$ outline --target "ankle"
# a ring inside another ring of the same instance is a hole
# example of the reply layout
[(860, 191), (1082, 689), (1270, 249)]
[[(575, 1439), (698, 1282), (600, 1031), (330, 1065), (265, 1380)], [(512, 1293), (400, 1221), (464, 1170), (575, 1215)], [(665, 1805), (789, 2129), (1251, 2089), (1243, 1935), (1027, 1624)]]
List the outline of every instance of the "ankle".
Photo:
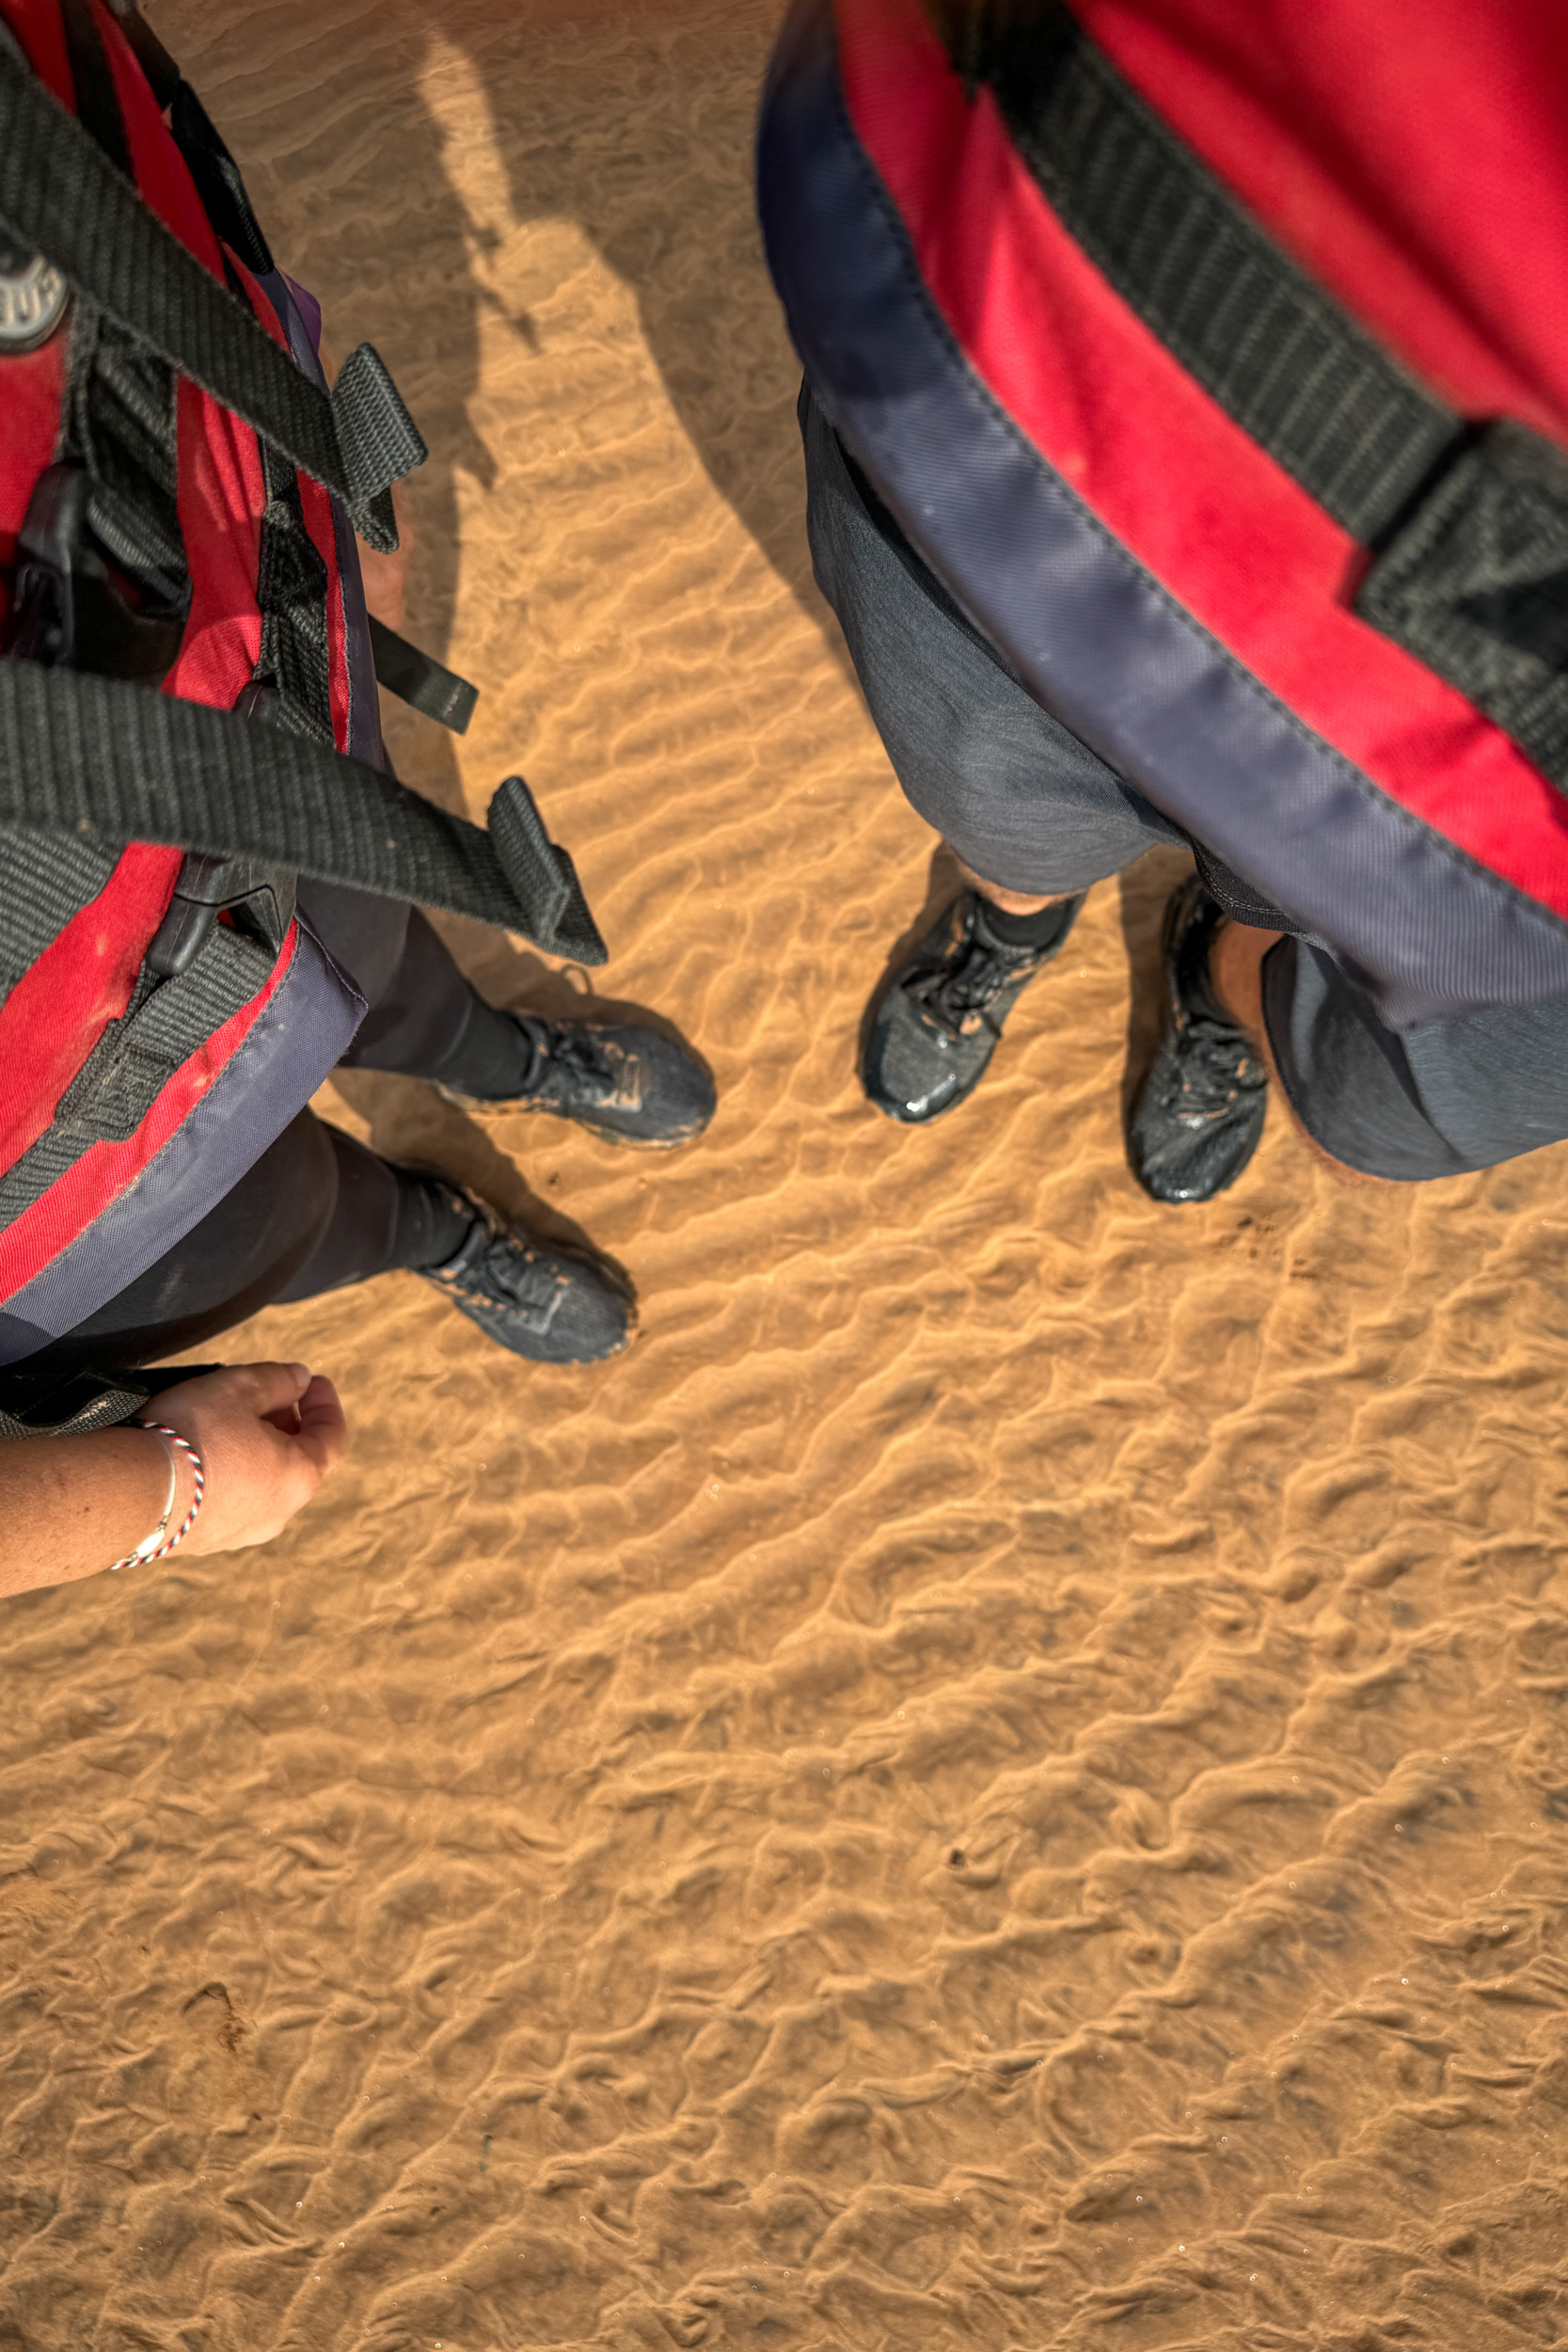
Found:
[(476, 995), (472, 998), (460, 1037), (437, 1071), (430, 1073), (436, 1081), (480, 1102), (503, 1102), (526, 1097), (537, 1081), (541, 1061), (540, 1039), (533, 1025), (522, 1017), (489, 1006)]
[(1028, 913), (1015, 913), (1002, 907), (981, 892), (976, 892), (976, 927), (989, 945), (1015, 951), (1042, 949), (1056, 943), (1064, 934), (1078, 902), (1074, 898), (1053, 898)]

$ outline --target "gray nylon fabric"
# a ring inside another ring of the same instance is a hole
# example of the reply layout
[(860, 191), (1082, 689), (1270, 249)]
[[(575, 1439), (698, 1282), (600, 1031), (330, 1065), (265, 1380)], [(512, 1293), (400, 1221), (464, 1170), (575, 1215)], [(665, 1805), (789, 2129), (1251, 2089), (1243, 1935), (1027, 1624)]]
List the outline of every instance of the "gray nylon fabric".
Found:
[(1214, 399), (1376, 558), (1354, 594), (1354, 611), (1459, 691), (1506, 732), (1547, 777), (1568, 790), (1568, 456), (1539, 434), (1507, 419), (1475, 432), (1421, 386), (1286, 254), (1090, 41), (1065, 7), (974, 17), (962, 63), (994, 89), (1014, 138), (1055, 212), (1121, 294)]
[(1375, 1009), (1320, 946), (1287, 939), (1266, 957), (1263, 975), (1264, 1014), (1282, 1081), (1304, 1127), (1336, 1160), (1386, 1181), (1418, 1182), (1479, 1170), (1568, 1137), (1568, 999), (1483, 1012), (1396, 1034), (1377, 1020)]
[(97, 1143), (128, 1140), (150, 1109), (163, 1089), (193, 1053), (260, 993), (276, 960), (261, 945), (220, 926), (213, 930), (188, 971), (152, 985), (144, 978), (127, 1012), (108, 1026), (69, 1086), (44, 1133), (0, 1175), (0, 1229), (6, 1228)]
[(838, 440), (806, 384), (799, 403), (806, 462), (808, 535), (817, 584), (836, 614), (871, 712), (899, 782), (913, 806), (975, 873), (1004, 888), (1052, 897), (1075, 893), (1119, 871), (1150, 846), (1186, 838), (1026, 691), (993, 647), (974, 629), (888, 517), (877, 518), (852, 476)]
[[(801, 425), (806, 442), (806, 519), (816, 578), (843, 629), (864, 696), (906, 796), (979, 876), (1008, 888), (1056, 898), (1114, 875), (1156, 845), (1188, 845), (1183, 834), (1028, 695), (908, 545), (873, 518), (821, 408), (801, 389)], [(1308, 1134), (1349, 1168), (1406, 1184), (1465, 1173), (1568, 1138), (1568, 1000), (1501, 1009), (1394, 1034), (1322, 946), (1291, 938), (1265, 963), (1265, 1011), (1284, 1086)], [(1246, 921), (1231, 879), (1209, 873), (1210, 888)]]
[(0, 1310), (0, 1364), (16, 1363), (87, 1318), (153, 1263), (223, 1198), (297, 1114), (351, 1043), (366, 1003), (302, 918), (296, 949), (289, 969), (239, 1047), (192, 1110), (126, 1190)]
[[(871, 711), (907, 797), (976, 873), (1000, 885), (1047, 897), (1066, 894), (1119, 871), (1149, 848), (1186, 837), (1026, 693), (892, 525), (868, 507), (821, 410), (804, 389), (800, 406), (807, 458), (808, 530), (818, 582), (839, 619)], [(1465, 1173), (1568, 1136), (1568, 1000), (1508, 1008), (1395, 1033), (1319, 943), (1288, 939), (1265, 960), (1265, 1014), (1283, 1081), (1303, 1124), (1332, 1156), (1367, 1173), (1399, 1182)], [(1222, 903), (1271, 929), (1270, 910), (1239, 904), (1235, 882), (1210, 869), (1205, 876)]]
[(797, 0), (774, 56), (758, 140), (758, 192), (768, 259), (794, 337), (828, 416), (923, 557), (1037, 701), (1174, 824), (1307, 932), (1325, 939), (1390, 1026), (1403, 1028), (1497, 1005), (1568, 996), (1568, 926), (1412, 816), (1288, 707), (1168, 594), (1029, 442), (971, 369), (926, 293), (901, 221), (849, 125), (839, 87), (830, 12), (820, 0)]

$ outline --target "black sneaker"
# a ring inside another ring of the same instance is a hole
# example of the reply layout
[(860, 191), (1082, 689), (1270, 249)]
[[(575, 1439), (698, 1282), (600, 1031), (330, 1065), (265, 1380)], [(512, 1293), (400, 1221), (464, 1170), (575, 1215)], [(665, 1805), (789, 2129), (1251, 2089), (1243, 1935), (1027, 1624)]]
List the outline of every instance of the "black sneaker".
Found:
[(862, 1079), (868, 1099), (887, 1115), (904, 1123), (928, 1122), (966, 1100), (989, 1065), (1006, 1018), (1027, 983), (1062, 948), (1084, 900), (1080, 895), (1055, 909), (1060, 923), (1043, 946), (1013, 947), (994, 940), (984, 929), (984, 900), (971, 888), (960, 895), (892, 977), (875, 1011), (862, 1057)]
[(604, 1139), (649, 1148), (671, 1148), (697, 1137), (709, 1123), (716, 1106), (715, 1087), (691, 1051), (646, 1026), (556, 1022), (533, 1015), (510, 1014), (531, 1052), (523, 1087), (505, 1097), (476, 1097), (445, 1086), (440, 1091), (468, 1112), (537, 1110), (571, 1120)]
[(631, 1291), (607, 1264), (587, 1255), (560, 1248), (506, 1227), (491, 1209), (449, 1186), (452, 1206), (471, 1211), (472, 1226), (455, 1253), (444, 1264), (422, 1273), (491, 1339), (516, 1355), (540, 1362), (572, 1364), (598, 1361), (627, 1347), (636, 1323)]
[(1134, 1104), (1129, 1127), (1129, 1156), (1133, 1173), (1148, 1193), (1164, 1203), (1207, 1201), (1232, 1184), (1250, 1161), (1262, 1133), (1266, 1109), (1267, 1070), (1250, 1040), (1220, 1008), (1207, 980), (1208, 954), (1223, 914), (1195, 873), (1174, 891), (1165, 910), (1163, 942), (1170, 1020), (1152, 1066)]

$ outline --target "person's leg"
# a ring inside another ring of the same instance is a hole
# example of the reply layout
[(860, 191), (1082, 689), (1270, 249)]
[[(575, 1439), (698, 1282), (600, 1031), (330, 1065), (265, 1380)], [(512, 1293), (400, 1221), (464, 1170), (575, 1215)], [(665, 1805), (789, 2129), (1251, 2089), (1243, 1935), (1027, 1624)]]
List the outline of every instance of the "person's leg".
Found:
[(343, 1066), (385, 1071), (429, 1080), (467, 1108), (535, 1109), (568, 1118), (612, 1140), (663, 1146), (690, 1140), (708, 1123), (716, 1104), (711, 1079), (691, 1051), (641, 1024), (560, 1023), (494, 1008), (478, 994), (426, 918), (416, 908), (409, 912), (401, 957), (360, 1026)]
[(583, 1361), (619, 1351), (630, 1334), (630, 1301), (625, 1283), (600, 1263), (507, 1231), (486, 1207), (436, 1175), (393, 1166), (307, 1111), (300, 1114), (230, 1193), (179, 1244), (92, 1316), (14, 1368), (18, 1376), (68, 1376), (82, 1371), (129, 1371), (204, 1344), (270, 1304), (306, 1299), (399, 1269), (419, 1273), (435, 1282), (499, 1343), (535, 1360)]
[(871, 712), (903, 790), (919, 814), (942, 835), (989, 899), (1022, 914), (1073, 896), (1119, 870), (1154, 842), (1184, 842), (1184, 837), (1021, 685), (993, 645), (974, 628), (918, 553), (838, 439), (807, 384), (799, 405), (806, 462), (808, 533), (817, 584), (834, 611)]
[(1260, 960), (1259, 996), (1262, 1029), (1282, 1091), (1306, 1138), (1340, 1169), (1362, 1181), (1418, 1182), (1481, 1169), (1568, 1137), (1568, 1000), (1498, 1008), (1396, 1033), (1380, 1017), (1370, 996), (1342, 973), (1326, 951), (1304, 940), (1284, 939)]
[(806, 385), (800, 401), (808, 483), (808, 529), (817, 581), (836, 613), (875, 723), (907, 798), (956, 852), (968, 886), (885, 986), (868, 1030), (861, 1072), (869, 1098), (895, 1119), (924, 1121), (958, 1105), (980, 1080), (1012, 1005), (1064, 943), (1088, 885), (1123, 868), (1151, 844), (1184, 838), (1026, 691), (927, 566), (842, 447)]
[(337, 1168), (337, 1197), (331, 1216), (309, 1256), (277, 1294), (275, 1304), (305, 1300), (401, 1269), (421, 1274), (495, 1342), (531, 1360), (572, 1364), (599, 1360), (623, 1350), (631, 1335), (633, 1300), (629, 1286), (600, 1259), (545, 1244), (507, 1225), (483, 1203), (432, 1172), (391, 1166), (336, 1129), (327, 1129)]
[(1326, 949), (1306, 939), (1226, 919), (1196, 879), (1176, 893), (1167, 911), (1166, 958), (1171, 1014), (1158, 1057), (1134, 1108), (1129, 1141), (1134, 1172), (1157, 1199), (1174, 1201), (1208, 1200), (1241, 1173), (1261, 1131), (1266, 1075), (1312, 1154), (1348, 1184), (1420, 1182), (1482, 1168), (1568, 1136), (1568, 1001), (1499, 1008), (1397, 1033), (1382, 1019), (1370, 996), (1343, 973)]
[[(1218, 927), (1209, 956), (1210, 976), (1215, 997), (1261, 1058), (1275, 1093), (1282, 1094), (1293, 1126), (1310, 1152), (1341, 1182), (1353, 1186), (1367, 1186), (1390, 1180), (1353, 1168), (1325, 1150), (1303, 1122), (1289, 1088), (1283, 1084), (1263, 1006), (1263, 971), (1274, 948), (1283, 943), (1283, 933), (1227, 920)], [(1297, 953), (1297, 942), (1290, 942), (1290, 957)]]

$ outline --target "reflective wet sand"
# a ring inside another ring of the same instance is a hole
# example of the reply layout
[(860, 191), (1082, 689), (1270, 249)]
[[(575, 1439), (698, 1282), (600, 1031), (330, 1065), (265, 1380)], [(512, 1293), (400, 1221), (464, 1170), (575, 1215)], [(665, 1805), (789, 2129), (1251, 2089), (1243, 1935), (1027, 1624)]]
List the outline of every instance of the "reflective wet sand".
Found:
[[(426, 427), (409, 630), (484, 690), (466, 742), (393, 719), (403, 772), (452, 805), (521, 765), (578, 864), (613, 951), (599, 997), (657, 1008), (711, 1058), (723, 1104), (708, 1142), (660, 1160), (515, 1118), (482, 1130), (409, 1082), (345, 1075), (328, 1113), (618, 1256), (644, 1301), (637, 1349), (597, 1371), (531, 1371), (497, 1354), (414, 1278), (258, 1319), (230, 1352), (303, 1356), (338, 1375), (356, 1427), (351, 1461), (275, 1549), (25, 1597), (0, 1622), (0, 2345), (12, 2352), (528, 2352), (534, 2347), (1077, 2347), (1503, 2352), (1568, 2341), (1568, 1588), (1562, 1574), (1568, 1214), (1561, 1152), (1419, 1192), (1341, 1190), (1274, 1120), (1254, 1169), (1208, 1210), (1156, 1211), (1123, 1170), (1121, 1101), (1152, 1037), (1155, 924), (1175, 858), (1098, 890), (1061, 964), (1022, 1004), (985, 1092), (929, 1135), (895, 1130), (862, 1104), (851, 1069), (863, 1001), (944, 879), (893, 783), (807, 574), (791, 358), (761, 269), (747, 188), (752, 119), (771, 11), (752, 8), (149, 2), (245, 164), (283, 257), (324, 298), (334, 353), (375, 340)], [(457, 948), (495, 996), (556, 1005), (587, 981), (459, 926)]]

